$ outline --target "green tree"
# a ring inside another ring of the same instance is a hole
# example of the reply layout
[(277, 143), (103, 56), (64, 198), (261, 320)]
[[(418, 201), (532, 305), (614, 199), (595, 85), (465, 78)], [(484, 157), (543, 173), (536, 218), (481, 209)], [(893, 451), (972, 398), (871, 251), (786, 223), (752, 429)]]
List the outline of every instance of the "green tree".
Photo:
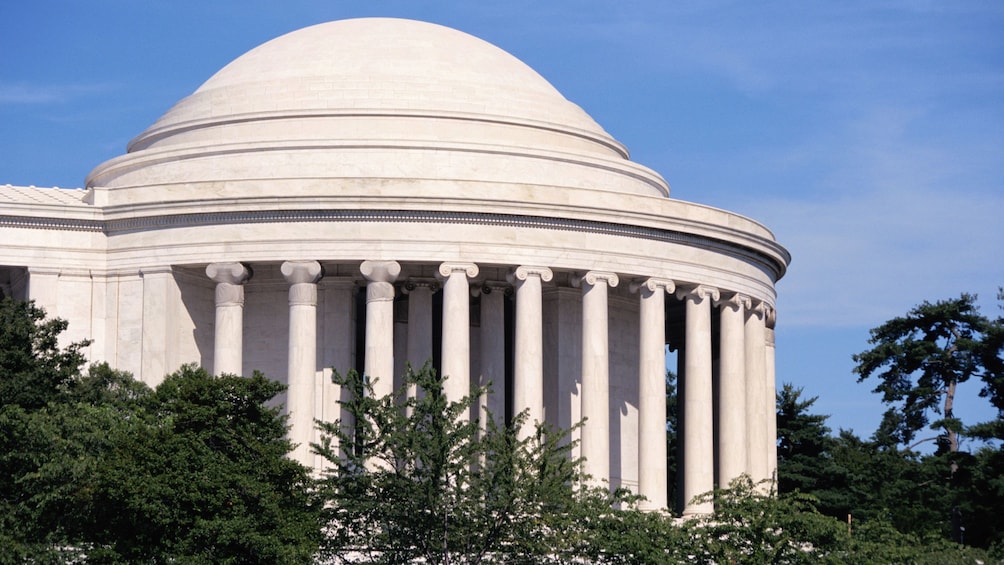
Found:
[(761, 485), (756, 485), (745, 475), (734, 481), (728, 488), (702, 495), (701, 500), (715, 502), (715, 513), (694, 519), (684, 524), (689, 542), (686, 552), (694, 557), (688, 561), (698, 563), (727, 563), (766, 564), (783, 563), (800, 564), (819, 563), (834, 550), (846, 544), (846, 531), (837, 520), (820, 514), (815, 510), (813, 497), (798, 493), (779, 495), (774, 492), (764, 492)]
[[(875, 375), (880, 380), (874, 392), (882, 393), (883, 401), (891, 407), (884, 416), (879, 436), (902, 445), (911, 445), (918, 431), (928, 426), (941, 430), (938, 448), (952, 452), (959, 451), (958, 435), (963, 426), (953, 410), (957, 385), (975, 377), (991, 383), (996, 379), (987, 363), (985, 336), (993, 330), (990, 321), (978, 312), (974, 295), (963, 294), (957, 299), (922, 303), (903, 317), (897, 317), (872, 330), (869, 342), (874, 347), (853, 357), (859, 383)], [(930, 423), (931, 413), (940, 416)]]
[(744, 476), (725, 489), (704, 495), (705, 500), (715, 500), (715, 513), (682, 524), (686, 534), (673, 552), (679, 563), (719, 564), (723, 563), (764, 564), (830, 564), (883, 565), (894, 563), (935, 565), (958, 564), (974, 565), (991, 562), (986, 552), (952, 543), (939, 536), (903, 533), (882, 516), (861, 523), (855, 522), (852, 526), (817, 511), (815, 497), (801, 493), (765, 493)]
[(1004, 417), (1004, 287), (998, 289), (997, 295), (999, 312), (997, 317), (990, 322), (981, 343), (981, 362), (984, 368), (983, 380), (985, 385), (979, 394), (983, 397), (989, 398), (991, 403), (999, 411), (995, 426), (991, 424), (991, 429), (996, 428), (995, 432), (988, 434), (995, 439), (1004, 440), (1004, 431), (1001, 422)]
[(802, 401), (803, 389), (795, 387), (789, 383), (784, 383), (776, 398), (777, 405), (778, 469), (778, 487), (781, 492), (791, 492), (796, 490), (806, 492), (819, 487), (819, 482), (825, 475), (826, 467), (831, 460), (830, 453), (834, 442), (825, 423), (828, 416), (822, 415), (810, 414), (809, 410), (817, 400), (817, 396)]
[(112, 451), (99, 463), (94, 483), (93, 542), (117, 562), (301, 563), (309, 561), (320, 541), (319, 509), (309, 493), (311, 485), (308, 469), (286, 457), (292, 447), (285, 437), (286, 425), (278, 407), (268, 404), (285, 387), (256, 372), (250, 377), (214, 376), (195, 366), (186, 366), (166, 378), (143, 403), (145, 419), (121, 430), (113, 440)]
[(402, 392), (412, 385), (421, 393), (403, 400), (403, 393), (375, 399), (368, 382), (354, 371), (335, 379), (354, 393), (344, 404), (353, 425), (339, 421), (319, 423), (326, 440), (315, 448), (333, 467), (323, 481), (322, 493), (328, 502), (328, 531), (324, 557), (342, 562), (402, 563), (566, 562), (584, 554), (593, 555), (600, 564), (616, 553), (600, 542), (614, 537), (594, 535), (597, 524), (611, 525), (613, 506), (630, 502), (625, 493), (584, 486), (565, 434), (538, 425), (534, 438), (520, 439), (518, 432), (526, 414), (519, 415), (509, 426), (488, 418), (484, 431), (466, 417), (479, 393), (452, 403), (445, 397), (441, 379), (427, 366), (415, 373), (409, 369)]
[(5, 390), (0, 410), (0, 563), (102, 563), (298, 563), (309, 562), (320, 541), (319, 511), (310, 494), (308, 470), (289, 459), (284, 419), (270, 403), (283, 386), (257, 374), (251, 378), (213, 377), (191, 365), (168, 377), (155, 391), (106, 365), (95, 365), (81, 375), (79, 346), (58, 349), (58, 335), (66, 324), (46, 319), (41, 311), (30, 304), (5, 300), (0, 306), (0, 345), (0, 390)]
[(778, 444), (778, 490), (782, 493), (804, 493), (815, 497), (819, 512), (844, 521), (849, 514), (857, 511), (860, 501), (872, 487), (857, 484), (857, 479), (864, 479), (870, 476), (866, 471), (858, 472), (852, 470), (855, 465), (868, 465), (872, 454), (861, 457), (865, 444), (851, 433), (843, 431), (835, 438), (825, 423), (828, 416), (809, 413), (817, 398), (802, 399), (802, 390), (785, 383), (777, 396)]
[(29, 302), (4, 298), (0, 300), (0, 406), (16, 405), (28, 410), (40, 409), (60, 393), (74, 379), (78, 377), (85, 360), (81, 350), (89, 344), (85, 341), (71, 344), (61, 349), (58, 344), (59, 335), (67, 328), (67, 321), (58, 318), (46, 319), (44, 310)]

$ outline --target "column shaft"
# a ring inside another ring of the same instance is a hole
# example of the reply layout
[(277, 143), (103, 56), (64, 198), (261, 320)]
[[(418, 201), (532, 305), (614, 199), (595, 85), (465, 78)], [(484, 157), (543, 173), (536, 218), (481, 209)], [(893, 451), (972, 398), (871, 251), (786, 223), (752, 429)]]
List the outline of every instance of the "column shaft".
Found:
[(434, 281), (426, 282), (409, 283), (405, 291), (408, 295), (408, 312), (407, 349), (406, 359), (417, 372), (426, 362), (431, 362), (433, 354), (433, 333), (432, 298)]
[[(356, 286), (353, 277), (326, 277), (319, 285), (318, 316), (319, 346), (319, 368), (322, 372), (315, 386), (315, 404), (314, 413), (325, 422), (341, 421), (342, 429), (346, 431), (354, 429), (354, 421), (348, 411), (338, 402), (351, 400), (350, 390), (332, 382), (333, 370), (343, 375), (354, 365), (355, 347), (355, 315), (354, 310)], [(323, 458), (314, 458), (321, 472), (331, 469), (335, 465)], [(337, 437), (331, 437), (332, 449), (339, 454), (339, 442)], [(315, 426), (313, 440), (320, 443), (323, 435)]]
[(321, 265), (315, 261), (287, 261), (282, 264), (280, 270), (290, 287), (288, 292), (289, 312), (287, 395), (286, 409), (289, 416), (289, 436), (293, 445), (292, 458), (309, 467), (314, 463), (310, 449), (314, 426), (314, 382), (317, 371), (317, 319), (316, 315), (317, 297), (317, 282), (323, 274)]
[(228, 374), (243, 375), (243, 326), (244, 284), (252, 277), (252, 271), (247, 265), (235, 262), (229, 263), (214, 263), (207, 266), (206, 271), (207, 276), (216, 283), (215, 296), (215, 326), (213, 375)]
[(479, 419), (483, 430), (487, 420), (485, 412), (489, 412), (496, 422), (504, 422), (506, 401), (505, 395), (505, 290), (501, 285), (487, 285), (481, 290), (480, 310), (480, 373), (479, 386), (490, 389), (479, 404)]
[(677, 291), (677, 296), (686, 301), (685, 342), (684, 402), (686, 406), (684, 434), (684, 479), (683, 483), (684, 515), (707, 514), (713, 512), (712, 502), (694, 503), (694, 497), (711, 491), (714, 485), (713, 415), (711, 325), (711, 302), (718, 298), (718, 290), (703, 285)]
[(591, 271), (574, 280), (582, 289), (583, 324), (582, 337), (582, 383), (581, 412), (585, 421), (580, 443), (585, 473), (597, 485), (609, 482), (610, 472), (609, 377), (609, 335), (608, 288), (618, 285), (618, 276), (613, 273)]
[(746, 315), (745, 326), (746, 399), (747, 409), (747, 443), (750, 447), (749, 456), (749, 475), (754, 482), (759, 482), (768, 478), (768, 416), (774, 417), (773, 402), (769, 414), (766, 409), (768, 400), (767, 396), (764, 309), (762, 301), (752, 305)]
[(367, 280), (365, 344), (365, 373), (372, 385), (374, 395), (379, 398), (393, 393), (394, 352), (393, 347), (393, 304), (395, 292), (393, 284), (400, 272), (400, 265), (395, 261), (364, 261), (359, 269)]
[(638, 430), (638, 493), (646, 498), (639, 507), (648, 510), (666, 509), (668, 504), (666, 409), (665, 304), (666, 293), (675, 291), (675, 284), (670, 280), (650, 278), (640, 284), (632, 285), (632, 289), (639, 293), (640, 307)]
[(720, 487), (727, 487), (730, 482), (746, 472), (748, 465), (748, 456), (746, 432), (746, 385), (744, 333), (744, 318), (749, 299), (739, 294), (733, 294), (718, 301), (720, 308), (720, 359), (718, 412), (717, 417), (719, 434), (717, 458), (718, 469), (717, 476)]
[(513, 391), (514, 413), (527, 412), (527, 418), (520, 432), (522, 439), (534, 435), (535, 425), (544, 421), (543, 406), (543, 351), (542, 282), (550, 281), (554, 274), (549, 268), (520, 266), (513, 271), (510, 278), (516, 289), (515, 356)]
[(765, 323), (765, 374), (767, 402), (767, 430), (766, 439), (767, 461), (767, 477), (777, 481), (777, 428), (776, 405), (775, 342), (774, 321), (775, 311), (771, 308), (766, 312)]
[(470, 289), (468, 278), (478, 276), (478, 266), (471, 263), (444, 263), (439, 266), (438, 275), (443, 281), (443, 320), (441, 353), (442, 373), (441, 377), (445, 378), (444, 391), (449, 401), (458, 401), (470, 394)]

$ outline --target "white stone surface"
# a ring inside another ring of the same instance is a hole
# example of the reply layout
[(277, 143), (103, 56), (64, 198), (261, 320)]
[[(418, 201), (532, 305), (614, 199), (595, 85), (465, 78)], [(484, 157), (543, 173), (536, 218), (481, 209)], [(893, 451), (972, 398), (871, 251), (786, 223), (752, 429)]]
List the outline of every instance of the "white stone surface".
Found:
[(581, 443), (581, 450), (584, 461), (584, 472), (600, 486), (611, 477), (610, 456), (611, 445), (610, 422), (610, 358), (608, 289), (617, 286), (619, 279), (614, 272), (590, 271), (574, 279), (573, 284), (582, 288), (583, 325), (582, 334), (582, 416), (584, 420)]
[(710, 501), (696, 502), (694, 498), (713, 489), (714, 483), (713, 416), (711, 324), (711, 303), (719, 298), (719, 290), (712, 287), (700, 285), (677, 289), (677, 297), (686, 302), (686, 340), (683, 399), (686, 409), (686, 420), (684, 428), (683, 516), (710, 513), (713, 505)]
[[(772, 418), (774, 286), (791, 258), (765, 226), (730, 212), (669, 198), (669, 185), (658, 173), (629, 160), (627, 150), (533, 70), (498, 48), (458, 31), (427, 23), (376, 18), (325, 23), (279, 37), (234, 60), (139, 135), (125, 154), (95, 167), (81, 190), (0, 186), (0, 292), (30, 298), (71, 323), (63, 343), (93, 338), (87, 354), (154, 384), (186, 362), (264, 373), (296, 387), (277, 401), (296, 405), (298, 444), (320, 439), (304, 429), (306, 414), (351, 425), (337, 403), (344, 393), (330, 382), (332, 372), (359, 368), (378, 380), (377, 394), (392, 391), (396, 358), (432, 357), (436, 338), (443, 371), (493, 382), (497, 394), (484, 400), (498, 416), (526, 408), (534, 420), (569, 428), (589, 412), (584, 444), (597, 466), (597, 479), (650, 492), (660, 507), (663, 495), (646, 485), (660, 481), (655, 423), (657, 317), (624, 288), (607, 284), (605, 307), (589, 301), (569, 283), (576, 273), (603, 272), (626, 281), (666, 279), (685, 289), (711, 288), (748, 298), (753, 306), (742, 331), (745, 392), (737, 401), (737, 334), (729, 314), (704, 302), (681, 320), (678, 297), (666, 300), (667, 327), (687, 336), (686, 369), (680, 391), (686, 395), (684, 461), (689, 494), (709, 486), (714, 470), (727, 479), (739, 465), (761, 479), (777, 468)], [(317, 260), (326, 276), (316, 283), (314, 350), (303, 320), (292, 314), (282, 264)], [(256, 274), (245, 282), (243, 315), (216, 315), (215, 282), (206, 276), (207, 265), (248, 264)], [(481, 273), (447, 274), (450, 297), (399, 292), (407, 280), (431, 279), (442, 264), (476, 264)], [(717, 447), (707, 438), (715, 419), (729, 431)], [(732, 406), (746, 411), (743, 432), (725, 417)], [(605, 387), (590, 389), (597, 364), (606, 366)], [(479, 325), (461, 315), (471, 304), (478, 306)], [(394, 326), (395, 299), (409, 320)], [(605, 439), (587, 435), (606, 418)], [(713, 339), (723, 340), (720, 358), (710, 358)], [(466, 291), (497, 284), (472, 300)], [(510, 271), (512, 298), (501, 298)], [(711, 375), (718, 375), (716, 415)], [(708, 321), (722, 315), (722, 333)]]
[(444, 392), (449, 401), (457, 402), (470, 394), (470, 365), (471, 357), (470, 334), (470, 287), (468, 279), (477, 276), (479, 272), (478, 266), (472, 263), (447, 263), (440, 264), (437, 275), (443, 282), (442, 344), (441, 351), (442, 372), (441, 377), (445, 379)]
[(719, 375), (718, 446), (716, 455), (717, 469), (716, 475), (718, 485), (724, 488), (741, 475), (748, 472), (749, 466), (746, 432), (747, 428), (746, 397), (747, 391), (745, 350), (745, 314), (750, 302), (745, 296), (734, 293), (727, 297), (723, 296), (718, 302), (720, 319)]
[(666, 465), (661, 463), (667, 459), (666, 436), (667, 413), (665, 397), (666, 391), (665, 331), (666, 315), (665, 310), (666, 294), (675, 292), (675, 283), (671, 280), (649, 278), (631, 286), (639, 294), (640, 306), (639, 324), (640, 328), (639, 351), (638, 408), (638, 444), (645, 447), (636, 451), (637, 457), (638, 492), (647, 498), (641, 503), (641, 508), (650, 509), (666, 508), (668, 503), (668, 479)]
[(280, 270), (289, 286), (288, 297), (289, 313), (287, 389), (286, 411), (289, 416), (289, 436), (293, 446), (292, 457), (303, 465), (314, 467), (314, 458), (309, 445), (313, 437), (315, 406), (315, 380), (319, 377), (317, 365), (317, 306), (318, 298), (317, 283), (323, 275), (323, 269), (317, 261), (287, 261), (282, 264)]

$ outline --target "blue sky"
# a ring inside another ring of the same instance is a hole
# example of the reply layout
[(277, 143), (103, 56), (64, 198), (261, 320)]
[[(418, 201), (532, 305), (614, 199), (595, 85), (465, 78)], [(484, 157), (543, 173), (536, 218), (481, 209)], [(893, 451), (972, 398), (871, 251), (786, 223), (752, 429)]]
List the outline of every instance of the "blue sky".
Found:
[[(673, 197), (735, 211), (766, 223), (795, 257), (788, 274), (778, 285), (777, 380), (803, 387), (832, 426), (870, 436), (884, 410), (868, 384), (855, 384), (851, 355), (866, 348), (869, 329), (923, 302), (978, 292), (984, 313), (997, 315), (996, 290), (1004, 281), (1004, 4), (994, 2), (703, 2), (554, 0), (491, 2), (190, 1), (32, 1), (0, 2), (0, 184), (78, 187), (94, 166), (125, 151), (125, 143), (229, 61), (266, 40), (307, 25), (349, 17), (390, 16), (420, 19), (454, 27), (495, 43), (533, 67), (631, 150), (633, 159), (660, 172), (671, 184)], [(993, 417), (975, 382), (961, 386), (957, 413), (976, 420)]]

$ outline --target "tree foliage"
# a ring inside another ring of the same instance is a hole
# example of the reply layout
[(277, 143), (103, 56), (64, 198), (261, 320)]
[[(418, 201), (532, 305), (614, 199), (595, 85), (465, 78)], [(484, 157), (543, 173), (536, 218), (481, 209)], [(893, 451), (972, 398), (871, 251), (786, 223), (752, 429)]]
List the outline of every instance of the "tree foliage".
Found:
[(827, 416), (808, 413), (810, 409), (816, 401), (816, 396), (802, 401), (802, 389), (795, 387), (785, 382), (777, 395), (777, 427), (779, 478), (779, 490), (783, 492), (806, 491), (819, 486), (820, 480), (825, 480), (829, 461), (834, 442), (825, 423)]
[(319, 542), (320, 532), (317, 509), (309, 493), (310, 478), (306, 469), (284, 456), (291, 449), (285, 436), (285, 419), (269, 403), (283, 387), (257, 374), (250, 378), (212, 376), (190, 365), (167, 377), (154, 391), (106, 365), (95, 365), (81, 375), (79, 344), (59, 350), (56, 339), (66, 323), (46, 319), (34, 305), (6, 300), (0, 305), (0, 318), (11, 322), (0, 327), (0, 389), (5, 391), (0, 409), (0, 563), (137, 563), (300, 563), (309, 561)]
[(285, 419), (268, 402), (285, 388), (256, 372), (250, 377), (226, 376), (214, 377), (201, 368), (186, 366), (166, 378), (144, 402), (147, 420), (115, 437), (112, 451), (99, 465), (95, 485), (95, 542), (123, 562), (183, 560), (219, 563), (299, 563), (309, 560), (319, 541), (319, 524), (309, 491), (310, 479), (307, 469), (285, 456), (292, 449), (285, 435)]
[[(315, 482), (303, 467), (289, 459), (284, 419), (271, 401), (283, 387), (262, 377), (213, 377), (195, 366), (183, 367), (154, 390), (103, 364), (81, 372), (80, 344), (59, 349), (58, 338), (65, 324), (49, 321), (33, 305), (3, 301), (0, 310), (0, 384), (0, 563), (303, 563), (311, 561), (397, 563), (990, 563), (1004, 554), (1000, 508), (1004, 506), (1004, 450), (991, 442), (973, 453), (950, 452), (923, 455), (876, 437), (864, 441), (845, 431), (831, 438), (823, 416), (810, 413), (814, 402), (789, 385), (778, 394), (780, 492), (770, 496), (744, 476), (725, 489), (702, 495), (715, 501), (715, 514), (681, 522), (666, 513), (637, 511), (630, 493), (589, 486), (567, 432), (537, 426), (534, 438), (519, 437), (523, 415), (508, 423), (488, 419), (483, 430), (465, 418), (481, 391), (454, 403), (443, 396), (442, 381), (428, 367), (405, 378), (421, 395), (374, 398), (365, 378), (353, 373), (337, 379), (351, 391), (344, 406), (351, 418), (321, 425), (327, 441), (315, 447), (331, 464), (327, 474)], [(982, 368), (990, 367), (994, 323), (976, 348)], [(1002, 438), (1000, 418), (977, 427), (984, 436)], [(973, 549), (949, 541), (965, 527), (965, 542), (991, 550)], [(667, 399), (672, 399), (673, 382), (667, 379)], [(997, 373), (984, 369), (983, 382)], [(673, 411), (666, 431), (673, 432)], [(993, 387), (985, 392), (996, 403)]]
[[(1001, 375), (993, 356), (988, 352), (986, 338), (995, 335), (994, 325), (978, 311), (974, 295), (963, 294), (958, 298), (931, 303), (926, 301), (902, 317), (897, 317), (872, 330), (869, 342), (873, 348), (853, 356), (860, 382), (875, 375), (880, 381), (874, 390), (890, 408), (884, 416), (879, 432), (880, 438), (896, 444), (910, 445), (919, 431), (928, 426), (941, 430), (940, 447), (948, 451), (958, 451), (958, 434), (962, 429), (961, 421), (954, 412), (954, 399), (957, 385), (976, 377), (984, 380), (986, 394), (991, 394), (993, 384), (999, 382)], [(939, 417), (931, 423), (932, 413)]]
[(856, 526), (881, 523), (917, 540), (954, 540), (985, 548), (1000, 542), (1004, 527), (998, 510), (1004, 503), (1004, 451), (993, 445), (985, 445), (972, 454), (961, 451), (927, 454), (896, 448), (877, 439), (863, 440), (844, 429), (834, 438), (823, 424), (826, 417), (809, 413), (813, 400), (800, 401), (800, 391), (785, 384), (778, 396), (779, 468), (779, 488), (782, 493), (811, 494), (820, 513), (842, 520), (851, 519)]
[[(428, 563), (565, 562), (581, 554), (590, 554), (601, 564), (609, 553), (592, 534), (594, 525), (612, 520), (613, 505), (630, 502), (624, 493), (586, 486), (578, 470), (581, 463), (569, 457), (572, 446), (566, 434), (538, 425), (534, 438), (519, 438), (524, 413), (507, 425), (489, 417), (483, 430), (466, 416), (480, 392), (454, 402), (444, 395), (443, 382), (428, 365), (416, 373), (409, 368), (401, 393), (374, 399), (369, 383), (355, 371), (335, 379), (355, 393), (343, 404), (352, 419), (320, 424), (326, 440), (315, 449), (332, 465), (321, 486), (329, 507), (325, 556), (343, 562), (402, 563), (417, 561)], [(409, 386), (420, 392), (408, 398), (402, 397)]]
[(61, 349), (58, 344), (59, 336), (67, 327), (67, 322), (58, 318), (46, 319), (44, 311), (32, 302), (19, 301), (3, 297), (0, 301), (0, 406), (16, 405), (26, 410), (39, 409), (60, 393), (79, 375), (85, 360), (81, 350), (90, 343), (86, 341), (75, 343)]

